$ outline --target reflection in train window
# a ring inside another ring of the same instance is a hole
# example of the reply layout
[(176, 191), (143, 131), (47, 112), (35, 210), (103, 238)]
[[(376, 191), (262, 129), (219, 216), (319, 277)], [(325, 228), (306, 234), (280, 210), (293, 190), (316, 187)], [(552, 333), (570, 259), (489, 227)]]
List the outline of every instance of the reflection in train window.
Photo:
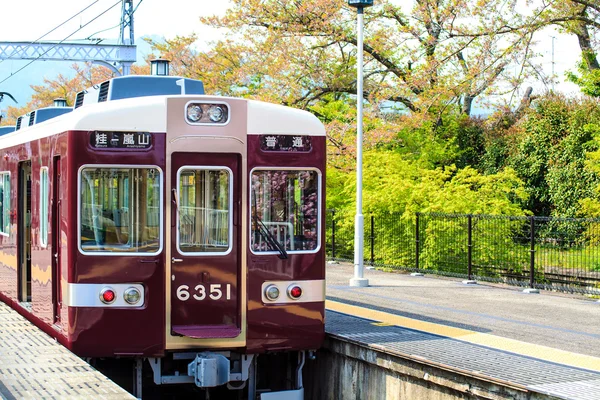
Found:
[(180, 171), (178, 184), (178, 248), (181, 253), (200, 253), (205, 256), (210, 253), (227, 254), (231, 250), (232, 232), (232, 201), (231, 192), (232, 184), (231, 171), (226, 168), (220, 169), (196, 167), (192, 169), (186, 167)]
[(10, 231), (10, 196), (11, 192), (10, 187), (10, 172), (2, 172), (0, 175), (0, 219), (1, 223), (0, 228), (0, 234), (9, 235)]
[(81, 170), (80, 183), (80, 247), (83, 252), (100, 252), (157, 253), (161, 248), (161, 204), (162, 182), (160, 170), (156, 168), (94, 167), (86, 167)]
[(251, 178), (251, 249), (255, 252), (274, 252), (280, 244), (288, 252), (314, 251), (318, 249), (319, 243), (319, 200), (320, 176), (316, 170), (253, 170)]

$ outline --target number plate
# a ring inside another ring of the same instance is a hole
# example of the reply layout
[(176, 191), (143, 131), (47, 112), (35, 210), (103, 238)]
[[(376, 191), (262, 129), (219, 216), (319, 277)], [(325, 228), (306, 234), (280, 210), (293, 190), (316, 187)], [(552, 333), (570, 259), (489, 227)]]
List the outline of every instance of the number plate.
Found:
[(182, 301), (195, 300), (197, 301), (212, 300), (216, 301), (221, 300), (231, 300), (231, 284), (212, 284), (206, 285), (202, 284), (198, 284), (192, 288), (187, 285), (181, 285), (177, 288), (176, 293), (177, 298)]

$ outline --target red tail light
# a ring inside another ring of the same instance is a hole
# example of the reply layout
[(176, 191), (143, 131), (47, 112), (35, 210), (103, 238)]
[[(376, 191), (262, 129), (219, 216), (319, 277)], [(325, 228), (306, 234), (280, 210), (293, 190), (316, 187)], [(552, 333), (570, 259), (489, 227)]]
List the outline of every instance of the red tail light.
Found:
[(293, 299), (299, 299), (302, 295), (302, 290), (300, 286), (294, 285), (289, 287), (288, 292), (289, 297)]
[(106, 304), (110, 304), (114, 302), (116, 298), (116, 293), (110, 288), (103, 288), (100, 294), (100, 298), (102, 302)]

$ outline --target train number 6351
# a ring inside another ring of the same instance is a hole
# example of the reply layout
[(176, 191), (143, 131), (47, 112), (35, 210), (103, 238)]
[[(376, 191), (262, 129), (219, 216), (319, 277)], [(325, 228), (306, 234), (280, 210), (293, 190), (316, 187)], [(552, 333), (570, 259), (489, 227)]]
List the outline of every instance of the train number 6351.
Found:
[(192, 297), (196, 300), (201, 301), (207, 298), (207, 294), (210, 299), (214, 300), (218, 300), (222, 299), (223, 295), (222, 287), (224, 286), (225, 292), (225, 299), (230, 301), (231, 297), (231, 284), (221, 285), (223, 284), (211, 284), (207, 289), (203, 284), (199, 284), (194, 287), (193, 291), (190, 292), (190, 287), (187, 285), (181, 285), (177, 288), (176, 293), (178, 299), (182, 301), (186, 301)]

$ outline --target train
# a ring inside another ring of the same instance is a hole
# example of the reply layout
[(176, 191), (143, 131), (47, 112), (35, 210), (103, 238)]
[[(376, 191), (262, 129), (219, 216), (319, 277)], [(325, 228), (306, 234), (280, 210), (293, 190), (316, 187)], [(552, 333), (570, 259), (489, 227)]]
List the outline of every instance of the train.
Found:
[[(303, 399), (302, 370), (305, 360), (321, 347), (324, 337), (325, 299), (325, 188), (326, 136), (323, 124), (310, 112), (254, 100), (205, 94), (201, 80), (154, 74), (115, 77), (78, 93), (73, 107), (58, 106), (35, 110), (18, 118), (15, 128), (5, 128), (0, 137), (0, 299), (77, 355), (86, 359), (130, 359), (134, 369), (133, 393), (140, 398), (143, 377), (149, 375), (156, 385), (192, 385), (209, 393), (213, 390), (238, 390), (250, 399)], [(274, 383), (276, 375), (282, 375), (282, 383)], [(260, 387), (267, 380), (272, 387)]]

